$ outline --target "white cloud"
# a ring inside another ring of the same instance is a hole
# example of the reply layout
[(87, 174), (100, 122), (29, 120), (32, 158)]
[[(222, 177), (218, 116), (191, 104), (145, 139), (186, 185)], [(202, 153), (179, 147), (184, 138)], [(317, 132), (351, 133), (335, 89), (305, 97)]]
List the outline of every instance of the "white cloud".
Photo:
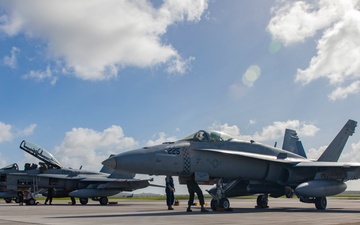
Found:
[(39, 82), (46, 81), (44, 80), (49, 80), (52, 85), (55, 85), (57, 81), (57, 77), (53, 75), (53, 74), (49, 66), (48, 66), (45, 71), (39, 71), (41, 70), (33, 71), (33, 70), (28, 73), (24, 75), (23, 76), (24, 79), (33, 79)]
[(35, 130), (37, 126), (37, 124), (32, 124), (22, 130), (21, 129), (18, 133), (19, 136), (28, 136), (34, 133)]
[(47, 43), (49, 54), (56, 59), (62, 59), (67, 69), (73, 71), (78, 78), (86, 80), (100, 80), (109, 79), (117, 76), (119, 67), (132, 66), (144, 68), (159, 65), (167, 65), (169, 72), (183, 73), (192, 59), (183, 59), (177, 51), (170, 45), (162, 42), (161, 38), (166, 32), (168, 27), (174, 23), (186, 21), (195, 22), (199, 21), (202, 15), (207, 8), (207, 0), (201, 0), (193, 1), (189, 0), (179, 1), (165, 0), (159, 8), (154, 8), (150, 2), (145, 0), (129, 1), (110, 0), (106, 1), (96, 0), (91, 1), (69, 0), (50, 0), (46, 1), (36, 0), (29, 0), (25, 2), (18, 0), (12, 1), (1, 1), (5, 14), (0, 17), (0, 31), (12, 36), (23, 33), (32, 38), (39, 38)]
[[(177, 140), (178, 139), (174, 136), (168, 137), (164, 132), (160, 132), (158, 135), (158, 138), (154, 140), (150, 140), (147, 142), (147, 146), (150, 146), (157, 145), (161, 144), (165, 142), (173, 142)], [(155, 136), (154, 138), (156, 138)]]
[(360, 140), (359, 142), (351, 144), (351, 150), (348, 152), (344, 152), (340, 157), (339, 161), (350, 162), (360, 162)]
[(3, 60), (4, 64), (10, 67), (11, 68), (15, 69), (17, 66), (17, 55), (20, 51), (20, 49), (15, 47), (12, 47), (11, 51), (9, 56), (5, 56)]
[(357, 93), (360, 79), (360, 64), (359, 60), (360, 54), (360, 10), (360, 0), (329, 1), (321, 0), (314, 2), (306, 2), (302, 1), (290, 2), (286, 2), (281, 6), (273, 9), (274, 15), (269, 24), (268, 28), (274, 39), (280, 40), (285, 46), (299, 42), (303, 42), (307, 38), (314, 37), (317, 32), (322, 32), (317, 43), (317, 54), (313, 56), (307, 69), (298, 69), (296, 77), (296, 81), (306, 84), (320, 78), (327, 78), (335, 90), (328, 96), (330, 100), (345, 99), (348, 95)]
[(252, 118), (249, 122), (250, 125), (255, 125), (256, 124), (256, 120), (252, 120)]
[(0, 143), (7, 142), (5, 141), (10, 141), (14, 138), (14, 134), (11, 132), (12, 126), (8, 124), (6, 124), (0, 121)]
[(307, 157), (308, 159), (317, 160), (325, 150), (327, 147), (327, 145), (323, 146), (322, 145), (319, 149), (311, 148), (306, 150)]
[(306, 123), (307, 122), (302, 122), (298, 120), (289, 120), (287, 121), (277, 121), (270, 125), (263, 128), (261, 132), (262, 133), (256, 132), (252, 135), (244, 135), (240, 133), (240, 129), (235, 125), (229, 126), (227, 123), (223, 124), (214, 123), (211, 127), (212, 129), (216, 129), (223, 132), (227, 133), (239, 139), (246, 140), (254, 140), (259, 142), (272, 140), (276, 140), (282, 137), (286, 128), (296, 130), (299, 137), (306, 136), (313, 136), (320, 130), (315, 125)]
[(8, 142), (12, 141), (15, 137), (19, 137), (28, 136), (32, 134), (37, 126), (36, 124), (32, 124), (27, 127), (23, 129), (19, 129), (14, 127), (13, 125), (7, 124), (4, 123), (0, 121), (0, 144), (4, 142)]
[(123, 132), (122, 127), (113, 125), (101, 132), (86, 128), (73, 128), (71, 131), (67, 132), (64, 139), (60, 145), (55, 147), (54, 152), (55, 157), (65, 166), (70, 167), (77, 168), (83, 165), (85, 170), (98, 170), (102, 167), (101, 162), (107, 158), (111, 154), (118, 153), (122, 150), (133, 148), (139, 144), (131, 137), (126, 137)]

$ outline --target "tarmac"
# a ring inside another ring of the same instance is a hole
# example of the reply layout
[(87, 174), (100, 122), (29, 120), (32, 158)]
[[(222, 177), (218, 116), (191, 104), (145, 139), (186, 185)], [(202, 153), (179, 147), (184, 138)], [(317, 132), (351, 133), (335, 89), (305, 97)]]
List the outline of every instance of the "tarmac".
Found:
[[(145, 224), (218, 224), (290, 224), (294, 225), (299, 224), (349, 224), (351, 225), (360, 224), (360, 200), (351, 200), (335, 198), (328, 198), (328, 206), (326, 210), (316, 210), (314, 204), (307, 204), (299, 202), (297, 198), (291, 199), (284, 199), (286, 198), (274, 199), (269, 199), (269, 208), (265, 209), (258, 209), (254, 207), (256, 199), (230, 199), (232, 211), (218, 211), (200, 212), (200, 207), (196, 206), (192, 206), (193, 212), (186, 212), (187, 200), (180, 200), (180, 205), (174, 207), (174, 210), (168, 210), (164, 201), (142, 200), (117, 200), (117, 204), (111, 204), (103, 206), (97, 202), (89, 201), (88, 205), (70, 205), (68, 201), (62, 200), (54, 200), (52, 205), (44, 205), (42, 201), (39, 205), (31, 206), (20, 206), (15, 203), (6, 203), (2, 199), (0, 202), (0, 225), (4, 224), (8, 225), (23, 224), (84, 224), (88, 225), (93, 224), (134, 224), (138, 225)], [(206, 199), (208, 209), (210, 199)]]

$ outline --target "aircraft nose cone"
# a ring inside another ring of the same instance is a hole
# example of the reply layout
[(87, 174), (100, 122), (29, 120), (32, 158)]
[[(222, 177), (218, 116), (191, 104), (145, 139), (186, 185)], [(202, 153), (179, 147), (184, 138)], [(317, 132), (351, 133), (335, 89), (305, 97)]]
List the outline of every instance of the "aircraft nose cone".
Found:
[(116, 169), (117, 163), (115, 157), (111, 157), (107, 159), (102, 162), (102, 164), (106, 167), (113, 169)]

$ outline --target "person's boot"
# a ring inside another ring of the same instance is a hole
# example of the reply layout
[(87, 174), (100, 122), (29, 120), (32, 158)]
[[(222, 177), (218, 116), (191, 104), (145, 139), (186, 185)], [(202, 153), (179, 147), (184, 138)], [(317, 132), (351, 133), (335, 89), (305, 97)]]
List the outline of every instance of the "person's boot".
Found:
[(168, 210), (173, 210), (175, 209), (171, 206), (168, 206)]
[(186, 211), (188, 212), (192, 212), (191, 207), (189, 206)]

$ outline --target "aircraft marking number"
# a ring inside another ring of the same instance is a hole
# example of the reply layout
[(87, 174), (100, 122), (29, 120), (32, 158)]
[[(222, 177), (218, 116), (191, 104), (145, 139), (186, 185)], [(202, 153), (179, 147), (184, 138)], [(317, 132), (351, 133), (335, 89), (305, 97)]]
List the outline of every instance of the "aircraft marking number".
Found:
[(180, 153), (180, 148), (178, 147), (172, 147), (174, 148), (169, 148), (164, 150), (169, 154), (179, 155)]

